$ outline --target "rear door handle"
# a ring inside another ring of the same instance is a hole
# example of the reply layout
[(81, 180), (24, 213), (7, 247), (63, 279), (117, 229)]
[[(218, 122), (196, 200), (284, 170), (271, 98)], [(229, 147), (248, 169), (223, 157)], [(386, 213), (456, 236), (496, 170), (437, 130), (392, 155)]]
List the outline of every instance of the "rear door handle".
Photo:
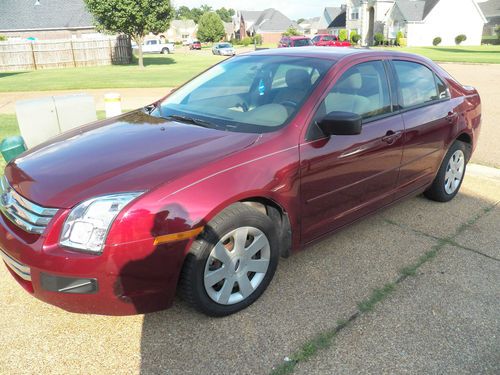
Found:
[(402, 133), (403, 132), (399, 131), (396, 132), (392, 130), (388, 130), (390, 131), (387, 131), (386, 135), (381, 138), (382, 141), (388, 144), (392, 144), (394, 143), (401, 137)]

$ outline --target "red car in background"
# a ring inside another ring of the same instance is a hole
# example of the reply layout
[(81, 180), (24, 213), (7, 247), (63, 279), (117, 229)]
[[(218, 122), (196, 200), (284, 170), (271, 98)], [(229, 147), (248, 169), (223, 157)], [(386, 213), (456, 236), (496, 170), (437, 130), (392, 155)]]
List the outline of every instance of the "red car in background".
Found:
[(315, 46), (323, 46), (344, 47), (350, 47), (351, 43), (348, 41), (340, 41), (337, 36), (329, 34), (319, 34), (314, 37), (313, 37), (312, 41)]
[(292, 36), (288, 37), (282, 37), (278, 44), (278, 48), (295, 47), (301, 47), (312, 46), (313, 44), (310, 38), (303, 36)]
[[(460, 84), (438, 65), (424, 57), (400, 52), (343, 48), (306, 47), (262, 50), (227, 59), (145, 108), (71, 130), (25, 152), (8, 164), (0, 181), (0, 254), (15, 280), (33, 296), (69, 311), (117, 315), (143, 313), (170, 307), (177, 290), (193, 306), (208, 315), (221, 316), (237, 312), (257, 300), (272, 280), (280, 257), (285, 257), (361, 218), (402, 199), (422, 193), (428, 198), (442, 203), (453, 199), (460, 189), (467, 164), (477, 144), (481, 120), (480, 96), (474, 88)], [(281, 285), (301, 294), (300, 285)], [(444, 215), (442, 207), (435, 205), (436, 215)]]
[(201, 50), (201, 45), (200, 41), (196, 40), (192, 42), (189, 47), (191, 51), (192, 50)]

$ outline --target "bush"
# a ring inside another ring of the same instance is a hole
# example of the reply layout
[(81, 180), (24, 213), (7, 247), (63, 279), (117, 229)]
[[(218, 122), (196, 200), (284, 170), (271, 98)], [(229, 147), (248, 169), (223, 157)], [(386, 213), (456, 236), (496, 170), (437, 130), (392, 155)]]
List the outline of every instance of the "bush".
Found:
[(432, 40), (434, 41), (432, 42), (434, 46), (438, 46), (442, 41), (442, 38), (440, 37), (436, 37)]
[(399, 46), (401, 45), (401, 39), (405, 38), (404, 37), (404, 33), (402, 31), (398, 31), (396, 37), (396, 45)]
[(296, 29), (292, 27), (290, 27), (281, 35), (286, 36), (298, 36), (302, 35), (302, 33)]
[(241, 42), (244, 46), (247, 46), (251, 44), (252, 42), (252, 38), (247, 36), (248, 37), (243, 38)]
[(3, 35), (0, 35), (0, 41), (7, 41), (7, 37)]
[(376, 33), (374, 36), (375, 45), (382, 45), (382, 44), (384, 40), (385, 39), (383, 34), (381, 33)]
[(456, 45), (459, 45), (468, 38), (465, 36), (467, 35), (461, 34), (455, 37), (455, 41)]
[(257, 45), (262, 45), (262, 36), (263, 35), (257, 34), (252, 38), (252, 42)]
[(402, 47), (406, 47), (407, 45), (407, 38), (400, 38), (399, 42), (399, 46)]
[(352, 32), (351, 35), (350, 40), (351, 38), (351, 42), (353, 45), (357, 45), (361, 38), (361, 36), (355, 32)]
[(500, 25), (498, 25), (497, 27), (496, 25), (495, 32), (497, 35), (498, 39), (500, 39)]
[(348, 38), (347, 30), (345, 29), (341, 29), (339, 32), (338, 39), (342, 42), (347, 40)]

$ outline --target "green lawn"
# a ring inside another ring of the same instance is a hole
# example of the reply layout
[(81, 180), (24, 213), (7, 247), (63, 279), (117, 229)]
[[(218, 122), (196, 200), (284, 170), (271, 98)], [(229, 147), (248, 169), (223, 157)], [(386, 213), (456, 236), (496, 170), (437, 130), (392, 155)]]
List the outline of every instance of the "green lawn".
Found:
[(226, 57), (202, 54), (198, 55), (191, 53), (176, 53), (168, 55), (145, 55), (145, 69), (140, 69), (135, 65), (121, 65), (78, 68), (52, 69), (23, 72), (0, 72), (0, 92), (21, 91), (38, 91), (76, 89), (121, 88), (175, 87), (188, 80), (205, 69), (221, 61)]
[(478, 63), (500, 63), (500, 46), (486, 45), (481, 46), (477, 46), (431, 47), (408, 47), (404, 48), (394, 47), (385, 49), (419, 54), (427, 57), (435, 61), (444, 62), (455, 62)]

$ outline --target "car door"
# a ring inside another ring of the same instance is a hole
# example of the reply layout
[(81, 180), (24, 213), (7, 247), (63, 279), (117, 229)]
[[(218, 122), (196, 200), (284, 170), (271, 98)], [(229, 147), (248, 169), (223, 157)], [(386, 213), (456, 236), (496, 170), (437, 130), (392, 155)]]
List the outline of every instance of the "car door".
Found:
[(394, 70), (394, 75), (398, 88), (399, 96), (398, 100), (405, 126), (404, 139), (404, 148), (397, 197), (406, 195), (431, 183), (438, 169), (446, 151), (445, 143), (458, 119), (453, 110), (453, 104), (450, 100), (450, 93), (445, 83), (428, 67), (415, 61), (399, 60), (393, 60), (391, 64)]
[(153, 40), (148, 40), (143, 46), (143, 52), (146, 53), (151, 53), (152, 51), (153, 46), (153, 42), (157, 42)]
[[(401, 116), (395, 109), (387, 74), (388, 66), (383, 60), (373, 60), (346, 67), (330, 89), (326, 92), (307, 133), (306, 140), (300, 145), (301, 171), (301, 210), (302, 242), (307, 243), (360, 217), (392, 201), (397, 182), (403, 147), (402, 135), (404, 128)], [(343, 111), (356, 113), (363, 117), (362, 134), (325, 137), (315, 122), (332, 111)]]

